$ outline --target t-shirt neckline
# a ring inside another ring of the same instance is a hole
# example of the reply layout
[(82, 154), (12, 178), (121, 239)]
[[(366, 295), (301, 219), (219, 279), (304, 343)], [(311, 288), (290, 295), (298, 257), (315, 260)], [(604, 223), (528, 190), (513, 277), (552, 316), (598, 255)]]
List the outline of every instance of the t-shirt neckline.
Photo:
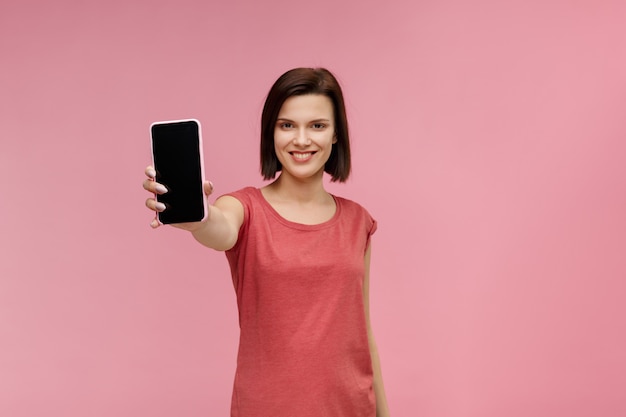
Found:
[(341, 210), (341, 205), (339, 199), (334, 195), (329, 193), (334, 200), (336, 209), (334, 215), (326, 221), (316, 224), (306, 224), (294, 222), (287, 219), (280, 215), (266, 199), (259, 188), (254, 188), (256, 197), (271, 215), (282, 224), (291, 228), (302, 230), (316, 230), (325, 228), (333, 225), (338, 220)]

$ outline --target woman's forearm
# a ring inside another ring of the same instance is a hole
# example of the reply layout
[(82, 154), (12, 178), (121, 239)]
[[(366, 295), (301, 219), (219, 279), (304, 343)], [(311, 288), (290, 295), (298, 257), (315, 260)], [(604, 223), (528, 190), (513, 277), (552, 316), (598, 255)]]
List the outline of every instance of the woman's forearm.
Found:
[(380, 360), (376, 343), (372, 335), (370, 337), (370, 348), (374, 377), (373, 386), (376, 399), (376, 417), (389, 417), (390, 415), (382, 375)]

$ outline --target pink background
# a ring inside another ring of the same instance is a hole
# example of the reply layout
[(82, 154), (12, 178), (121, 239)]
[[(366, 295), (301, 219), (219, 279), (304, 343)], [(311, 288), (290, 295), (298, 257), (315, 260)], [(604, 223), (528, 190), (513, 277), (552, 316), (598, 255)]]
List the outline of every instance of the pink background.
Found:
[(257, 160), (259, 117), (265, 94), (277, 76), (294, 66), (326, 66), (338, 75), (344, 86), (353, 135), (354, 175), (347, 185), (331, 186), (331, 191), (363, 203), (379, 221), (372, 260), (372, 312), (393, 416), (461, 417), (626, 416), (626, 214), (626, 3), (619, 1), (314, 1), (38, 1), (12, 1), (0, 3), (0, 415), (4, 417), (61, 416), (224, 416), (228, 415), (238, 334), (235, 298), (224, 255), (201, 248), (186, 234), (170, 228), (150, 230), (151, 214), (144, 208), (143, 169), (150, 161), (148, 127), (155, 120), (196, 117), (203, 123), (207, 170), (219, 194), (247, 185), (262, 185)]

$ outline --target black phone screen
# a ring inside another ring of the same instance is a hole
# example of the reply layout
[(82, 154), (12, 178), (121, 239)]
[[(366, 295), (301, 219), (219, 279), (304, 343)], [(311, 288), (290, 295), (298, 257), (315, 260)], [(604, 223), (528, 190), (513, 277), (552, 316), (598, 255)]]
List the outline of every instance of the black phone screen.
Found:
[(153, 160), (156, 173), (156, 181), (162, 184), (168, 189), (167, 193), (157, 196), (157, 200), (166, 206), (165, 211), (158, 213), (159, 221), (164, 224), (202, 221), (205, 213), (205, 200), (203, 190), (203, 175), (202, 170), (200, 129), (198, 123), (194, 120), (186, 120), (184, 121), (156, 123), (151, 126)]

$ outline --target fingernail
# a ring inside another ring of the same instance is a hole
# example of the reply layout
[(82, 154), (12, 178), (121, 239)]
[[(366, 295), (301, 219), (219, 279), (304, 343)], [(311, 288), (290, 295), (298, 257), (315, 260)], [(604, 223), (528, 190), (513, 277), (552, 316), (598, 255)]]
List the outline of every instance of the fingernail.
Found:
[(214, 186), (212, 182), (210, 181), (209, 180), (209, 184), (212, 192), (214, 190)]
[(150, 222), (150, 226), (153, 228), (156, 228), (158, 225), (158, 221), (155, 219), (153, 219), (151, 223)]
[(153, 178), (156, 176), (156, 172), (154, 170), (151, 169), (147, 170), (148, 177), (149, 176)]
[(166, 206), (162, 203), (158, 202), (155, 204), (155, 208), (159, 211), (161, 211), (165, 210)]
[(163, 194), (163, 193), (167, 193), (167, 188), (161, 184), (159, 184), (155, 186), (156, 191)]

